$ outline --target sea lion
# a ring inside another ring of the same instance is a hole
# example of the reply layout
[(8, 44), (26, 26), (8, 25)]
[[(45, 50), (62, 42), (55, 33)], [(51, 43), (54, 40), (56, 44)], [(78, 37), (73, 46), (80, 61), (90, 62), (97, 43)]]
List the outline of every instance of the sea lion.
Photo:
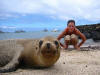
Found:
[[(60, 45), (59, 41), (55, 38), (50, 36), (46, 36), (48, 37), (45, 37), (41, 39), (23, 39), (17, 40), (19, 39), (15, 40), (1, 40), (0, 43), (0, 63), (1, 67), (0, 69), (0, 73), (11, 72), (16, 70), (20, 65), (24, 65), (24, 66), (26, 65), (28, 67), (33, 67), (40, 68), (49, 67), (51, 66), (59, 59), (60, 55)], [(11, 53), (12, 51), (12, 55)], [(2, 56), (1, 54), (2, 52)], [(3, 52), (4, 51), (6, 52)]]

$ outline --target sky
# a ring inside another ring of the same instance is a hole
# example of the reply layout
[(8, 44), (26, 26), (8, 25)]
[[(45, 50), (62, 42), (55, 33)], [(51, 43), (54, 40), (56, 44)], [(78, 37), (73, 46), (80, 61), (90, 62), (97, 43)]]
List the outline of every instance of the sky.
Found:
[(21, 28), (62, 28), (66, 27), (67, 21), (71, 19), (74, 19), (76, 21), (76, 25), (93, 24), (100, 23), (100, 0), (0, 0), (0, 28), (5, 28), (3, 29), (10, 28), (8, 29)]

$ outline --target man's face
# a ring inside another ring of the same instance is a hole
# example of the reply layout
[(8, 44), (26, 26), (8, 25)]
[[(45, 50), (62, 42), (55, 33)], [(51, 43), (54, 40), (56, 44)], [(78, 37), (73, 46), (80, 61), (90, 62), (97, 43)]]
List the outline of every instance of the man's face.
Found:
[(73, 32), (75, 28), (75, 24), (72, 22), (71, 21), (68, 25), (69, 31), (72, 32)]

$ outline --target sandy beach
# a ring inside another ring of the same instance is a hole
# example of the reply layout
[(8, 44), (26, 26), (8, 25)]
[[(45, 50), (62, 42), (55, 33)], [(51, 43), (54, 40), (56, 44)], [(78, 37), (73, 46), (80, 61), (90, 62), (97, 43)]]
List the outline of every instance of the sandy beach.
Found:
[(74, 49), (70, 49), (72, 50), (67, 51), (69, 50), (61, 50), (61, 55), (59, 59), (56, 64), (52, 66), (52, 67), (44, 69), (18, 69), (17, 71), (9, 73), (0, 74), (1, 75), (100, 75), (100, 50), (98, 49), (92, 49), (79, 51)]
[[(0, 75), (100, 75), (100, 0), (0, 0)], [(68, 44), (68, 49), (65, 50), (65, 49), (59, 46), (63, 44), (62, 46), (66, 48)], [(75, 50), (77, 49), (74, 48), (81, 49), (79, 50)]]

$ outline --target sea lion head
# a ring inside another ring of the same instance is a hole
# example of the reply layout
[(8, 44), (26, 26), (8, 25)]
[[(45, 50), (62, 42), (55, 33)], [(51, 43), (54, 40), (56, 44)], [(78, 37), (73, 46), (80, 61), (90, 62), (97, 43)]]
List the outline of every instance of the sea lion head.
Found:
[(60, 52), (60, 45), (59, 41), (55, 38), (50, 36), (48, 36), (44, 38), (39, 41), (39, 49), (41, 53), (44, 57), (50, 57), (54, 56)]

